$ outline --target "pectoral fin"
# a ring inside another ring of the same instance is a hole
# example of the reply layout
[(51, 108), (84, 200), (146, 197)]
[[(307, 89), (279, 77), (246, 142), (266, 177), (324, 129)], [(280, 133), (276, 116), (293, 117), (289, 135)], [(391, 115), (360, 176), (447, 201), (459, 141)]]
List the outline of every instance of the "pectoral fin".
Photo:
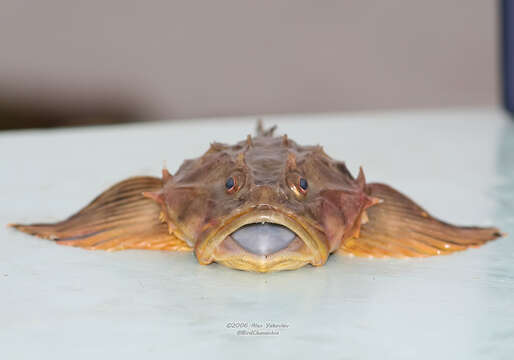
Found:
[(477, 247), (502, 235), (497, 228), (461, 227), (448, 224), (433, 217), (407, 197), (389, 186), (382, 184), (368, 184), (366, 188), (369, 195), (384, 200), (366, 210), (368, 221), (362, 224), (358, 236), (345, 241), (337, 252), (367, 257), (422, 257), (446, 254), (463, 250), (469, 247)]
[(160, 205), (154, 201), (142, 195), (142, 192), (158, 191), (162, 186), (161, 180), (153, 177), (133, 177), (116, 184), (104, 192), (76, 214), (63, 221), (51, 224), (34, 224), (30, 225), (12, 224), (11, 226), (21, 231), (47, 239), (55, 240), (58, 244), (81, 247), (89, 249), (117, 250), (128, 249), (148, 249), (178, 251), (187, 251), (192, 249), (185, 243), (169, 233), (167, 224), (162, 222), (160, 218)]

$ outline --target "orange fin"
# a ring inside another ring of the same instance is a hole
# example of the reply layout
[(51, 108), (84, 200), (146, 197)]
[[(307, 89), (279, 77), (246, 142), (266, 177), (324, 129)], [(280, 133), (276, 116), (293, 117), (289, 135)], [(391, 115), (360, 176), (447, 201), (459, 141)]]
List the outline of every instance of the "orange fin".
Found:
[(366, 188), (368, 195), (384, 200), (383, 201), (367, 209), (368, 222), (361, 226), (359, 236), (346, 240), (338, 251), (340, 253), (366, 257), (422, 257), (446, 254), (463, 250), (469, 247), (477, 247), (502, 235), (497, 228), (461, 227), (448, 224), (433, 217), (407, 197), (389, 186), (382, 184), (368, 184)]
[(143, 196), (142, 192), (157, 191), (162, 187), (161, 179), (150, 177), (133, 177), (116, 184), (101, 194), (82, 210), (63, 221), (51, 224), (34, 224), (30, 225), (12, 224), (11, 226), (21, 231), (47, 239), (55, 240), (58, 244), (81, 247), (89, 249), (117, 250), (130, 249), (146, 249), (180, 251), (192, 250), (185, 242), (168, 233), (168, 225), (162, 221), (160, 214), (161, 208), (157, 202)]

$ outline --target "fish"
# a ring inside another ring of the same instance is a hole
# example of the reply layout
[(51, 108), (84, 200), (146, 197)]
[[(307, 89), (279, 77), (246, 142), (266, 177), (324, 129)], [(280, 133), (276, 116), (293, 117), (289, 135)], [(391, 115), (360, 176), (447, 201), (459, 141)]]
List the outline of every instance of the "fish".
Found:
[(54, 241), (58, 244), (93, 250), (145, 249), (178, 252), (193, 252), (199, 264), (218, 263), (234, 269), (264, 273), (273, 271), (298, 269), (306, 265), (323, 266), (330, 256), (345, 255), (372, 258), (405, 258), (444, 255), (480, 246), (503, 235), (497, 227), (455, 226), (434, 217), (408, 197), (392, 187), (382, 183), (367, 183), (361, 166), (356, 177), (351, 174), (344, 162), (331, 158), (320, 145), (302, 146), (286, 136), (275, 136), (276, 125), (267, 129), (258, 121), (256, 134), (233, 145), (214, 142), (202, 156), (184, 161), (173, 175), (164, 167), (161, 177), (143, 176), (132, 177), (113, 185), (72, 216), (56, 223), (10, 224), (13, 228), (26, 233)]

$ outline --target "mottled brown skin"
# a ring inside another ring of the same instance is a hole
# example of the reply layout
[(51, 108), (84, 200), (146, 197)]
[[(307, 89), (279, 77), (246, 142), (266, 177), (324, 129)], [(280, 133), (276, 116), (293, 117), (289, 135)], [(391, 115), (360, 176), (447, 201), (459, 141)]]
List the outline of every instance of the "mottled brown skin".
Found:
[[(444, 254), (480, 245), (501, 235), (497, 228), (459, 227), (450, 225), (435, 219), (405, 196), (384, 184), (366, 184), (362, 168), (356, 179), (351, 175), (344, 163), (331, 159), (320, 146), (301, 146), (286, 137), (273, 137), (273, 128), (267, 131), (259, 127), (257, 136), (248, 138), (232, 146), (216, 143), (200, 158), (185, 161), (173, 176), (164, 169), (162, 179), (147, 177), (131, 178), (116, 185), (102, 194), (87, 207), (67, 220), (55, 224), (13, 225), (20, 230), (54, 240), (61, 244), (97, 249), (114, 250), (136, 248), (182, 251), (193, 250), (200, 264), (217, 262), (236, 269), (263, 272), (298, 268), (306, 264), (317, 266), (325, 264), (329, 255), (335, 252), (371, 257), (416, 257)], [(268, 255), (256, 255), (239, 246), (230, 235), (243, 225), (263, 222), (275, 223), (287, 227), (298, 236), (287, 248)], [(233, 178), (235, 186), (227, 191), (225, 184), (228, 178)], [(308, 179), (308, 189), (304, 190), (300, 185), (300, 178)]]

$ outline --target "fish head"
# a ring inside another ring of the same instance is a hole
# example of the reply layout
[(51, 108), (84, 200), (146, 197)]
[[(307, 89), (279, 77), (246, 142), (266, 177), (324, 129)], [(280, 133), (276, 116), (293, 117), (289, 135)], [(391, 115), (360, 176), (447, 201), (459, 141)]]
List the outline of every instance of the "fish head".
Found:
[(307, 264), (316, 266), (323, 265), (331, 252), (337, 250), (343, 239), (358, 230), (364, 209), (373, 202), (364, 192), (364, 179), (362, 172), (355, 180), (344, 164), (331, 159), (320, 146), (300, 146), (286, 137), (261, 136), (249, 138), (233, 146), (214, 142), (204, 155), (196, 159), (186, 160), (174, 175), (165, 176), (163, 187), (155, 197), (162, 204), (163, 220), (168, 223), (169, 231), (193, 247), (198, 261), (202, 264), (217, 262), (232, 268), (260, 272), (295, 269)]

